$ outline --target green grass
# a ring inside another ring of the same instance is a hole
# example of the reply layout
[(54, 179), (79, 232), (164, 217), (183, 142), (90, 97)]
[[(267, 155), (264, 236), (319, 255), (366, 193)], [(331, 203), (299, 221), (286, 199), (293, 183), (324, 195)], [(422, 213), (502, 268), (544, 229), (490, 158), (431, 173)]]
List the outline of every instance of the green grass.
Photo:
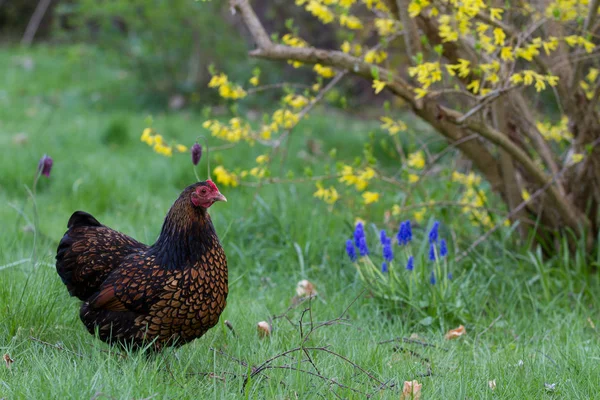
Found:
[[(254, 365), (302, 344), (298, 324), (306, 303), (274, 322), (271, 337), (260, 340), (255, 323), (286, 312), (301, 278), (314, 282), (320, 295), (310, 304), (314, 323), (336, 318), (358, 297), (346, 314), (347, 320), (317, 329), (306, 343), (307, 347), (324, 347), (345, 357), (391, 387), (384, 389), (344, 360), (319, 350), (309, 352), (321, 376), (381, 398), (398, 398), (403, 381), (417, 379), (423, 383), (423, 398), (597, 398), (600, 385), (600, 351), (598, 330), (589, 321), (598, 325), (598, 277), (590, 274), (581, 254), (542, 262), (516, 249), (503, 230), (456, 270), (457, 280), (472, 301), (461, 305), (468, 334), (455, 342), (442, 339), (446, 330), (453, 327), (440, 322), (424, 327), (415, 313), (388, 306), (370, 297), (343, 251), (343, 243), (350, 235), (355, 216), (343, 207), (331, 209), (312, 197), (313, 185), (301, 184), (255, 188), (221, 188), (230, 202), (211, 207), (212, 218), (228, 255), (230, 270), (230, 297), (221, 321), (230, 320), (235, 329), (235, 336), (221, 323), (204, 337), (184, 347), (155, 356), (133, 353), (122, 356), (87, 333), (78, 318), (78, 300), (69, 297), (53, 267), (54, 251), (71, 213), (81, 208), (95, 215), (101, 222), (146, 242), (154, 241), (167, 210), (182, 188), (194, 180), (187, 154), (169, 159), (157, 156), (138, 139), (148, 113), (135, 99), (136, 81), (92, 48), (40, 48), (25, 52), (15, 49), (0, 50), (0, 149), (0, 222), (0, 354), (9, 354), (15, 360), (10, 369), (0, 364), (0, 398), (117, 398), (309, 398), (322, 397), (365, 398), (360, 394), (305, 373), (282, 369), (268, 369), (250, 380), (243, 391), (243, 383)], [(345, 157), (361, 152), (364, 134), (378, 125), (321, 110), (292, 135), (288, 167), (300, 174), (304, 168), (323, 169), (319, 157), (303, 157), (308, 149), (302, 132), (320, 140), (325, 152), (337, 146)], [(188, 143), (201, 132), (202, 117), (192, 112), (154, 113), (155, 127), (165, 135)], [(32, 208), (25, 186), (31, 187), (38, 159), (46, 152), (56, 161), (50, 179), (41, 178), (36, 197), (39, 220), (37, 251), (40, 263), (7, 264), (32, 257)], [(230, 166), (250, 167), (260, 149), (243, 146), (212, 156)], [(272, 363), (316, 371), (297, 352)], [(462, 216), (446, 216), (447, 231), (466, 238)], [(435, 348), (415, 344), (378, 342), (414, 334)], [(384, 205), (360, 212), (363, 218), (378, 222)], [(21, 66), (23, 57), (30, 57), (35, 66), (30, 72)], [(22, 132), (28, 137), (23, 144), (12, 139)], [(496, 379), (497, 389), (489, 390), (488, 381)], [(545, 390), (545, 384), (557, 384), (554, 391)], [(309, 326), (309, 314), (305, 314), (303, 328)], [(431, 376), (419, 377), (431, 367)]]

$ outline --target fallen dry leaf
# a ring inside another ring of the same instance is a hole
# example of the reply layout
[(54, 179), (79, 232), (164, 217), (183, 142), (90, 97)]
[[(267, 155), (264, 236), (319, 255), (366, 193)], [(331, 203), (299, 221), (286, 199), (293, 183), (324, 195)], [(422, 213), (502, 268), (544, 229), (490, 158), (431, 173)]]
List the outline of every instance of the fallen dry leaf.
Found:
[(488, 381), (488, 385), (491, 390), (495, 390), (496, 388), (496, 380), (494, 379), (495, 380)]
[(296, 288), (296, 292), (298, 296), (302, 297), (316, 295), (317, 293), (313, 284), (313, 283), (305, 279), (300, 281), (299, 281)]
[(444, 337), (448, 340), (454, 339), (466, 334), (466, 330), (464, 326), (460, 325), (458, 328), (452, 329), (448, 331)]
[(6, 364), (6, 367), (10, 369), (11, 367), (11, 365), (14, 361), (10, 356), (9, 354), (4, 354), (3, 358)]
[(265, 321), (262, 321), (258, 323), (257, 326), (258, 333), (260, 337), (265, 337), (270, 335), (271, 333), (271, 328), (269, 324)]
[(404, 384), (402, 393), (399, 400), (408, 400), (410, 399), (415, 400), (419, 400), (421, 396), (421, 392), (422, 384), (418, 383), (418, 381), (415, 380), (411, 381), (405, 381)]

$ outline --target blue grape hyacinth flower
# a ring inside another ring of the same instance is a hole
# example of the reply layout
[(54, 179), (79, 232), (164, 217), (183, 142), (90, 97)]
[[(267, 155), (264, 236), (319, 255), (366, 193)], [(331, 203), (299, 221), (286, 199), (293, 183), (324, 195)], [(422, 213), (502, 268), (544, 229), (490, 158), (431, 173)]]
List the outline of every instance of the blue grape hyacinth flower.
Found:
[(358, 259), (357, 258), (355, 247), (353, 241), (350, 239), (349, 238), (346, 242), (346, 251), (351, 261), (354, 262)]
[(413, 271), (414, 269), (414, 257), (412, 256), (410, 256), (407, 263), (406, 268), (409, 271)]
[(385, 243), (383, 247), (383, 256), (386, 261), (392, 261), (394, 257), (392, 248), (391, 243)]
[(365, 236), (363, 224), (360, 222), (356, 224), (356, 225), (354, 233), (354, 240), (356, 247), (360, 247), (360, 240)]
[(399, 245), (405, 245), (409, 243), (412, 239), (412, 232), (411, 225), (409, 220), (402, 222), (399, 228), (399, 231), (397, 235), (397, 240)]
[(429, 233), (429, 241), (430, 243), (434, 243), (437, 242), (438, 236), (439, 225), (440, 225), (439, 221), (435, 221)]
[(360, 256), (365, 256), (369, 255), (369, 251), (367, 246), (366, 239), (363, 235), (359, 240), (359, 243), (358, 247)]
[(383, 262), (381, 268), (382, 273), (387, 273), (388, 271), (388, 264), (385, 262)]
[(431, 284), (434, 285), (436, 284), (435, 272), (431, 272), (430, 281)]
[(430, 245), (428, 256), (430, 261), (435, 261), (436, 259), (435, 246), (432, 242)]
[(440, 242), (440, 256), (443, 257), (447, 256), (448, 253), (447, 244), (444, 238)]

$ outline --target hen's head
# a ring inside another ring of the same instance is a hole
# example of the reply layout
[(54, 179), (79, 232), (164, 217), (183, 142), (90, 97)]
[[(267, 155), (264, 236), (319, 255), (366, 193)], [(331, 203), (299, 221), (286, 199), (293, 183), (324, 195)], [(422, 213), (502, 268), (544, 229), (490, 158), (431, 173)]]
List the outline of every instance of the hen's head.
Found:
[(191, 187), (191, 191), (189, 195), (189, 199), (194, 207), (202, 207), (205, 209), (207, 209), (217, 201), (227, 201), (226, 197), (222, 195), (217, 187), (211, 179), (201, 182), (199, 182)]

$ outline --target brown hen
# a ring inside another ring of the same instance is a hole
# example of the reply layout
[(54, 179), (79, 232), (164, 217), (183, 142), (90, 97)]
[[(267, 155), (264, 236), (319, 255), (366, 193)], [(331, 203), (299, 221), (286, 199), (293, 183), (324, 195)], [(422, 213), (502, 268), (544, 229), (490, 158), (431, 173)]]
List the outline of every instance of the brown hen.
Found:
[(119, 343), (138, 347), (152, 343), (154, 349), (159, 350), (165, 346), (179, 346), (199, 337), (216, 324), (226, 304), (228, 289), (227, 261), (207, 210), (215, 201), (227, 201), (212, 181), (208, 180), (188, 186), (171, 207), (165, 219), (159, 238), (151, 247), (103, 225), (88, 213), (77, 211), (69, 218), (68, 229), (57, 248), (56, 265), (57, 271), (71, 295), (83, 300), (79, 316), (91, 334), (97, 332), (100, 339), (109, 343)]

